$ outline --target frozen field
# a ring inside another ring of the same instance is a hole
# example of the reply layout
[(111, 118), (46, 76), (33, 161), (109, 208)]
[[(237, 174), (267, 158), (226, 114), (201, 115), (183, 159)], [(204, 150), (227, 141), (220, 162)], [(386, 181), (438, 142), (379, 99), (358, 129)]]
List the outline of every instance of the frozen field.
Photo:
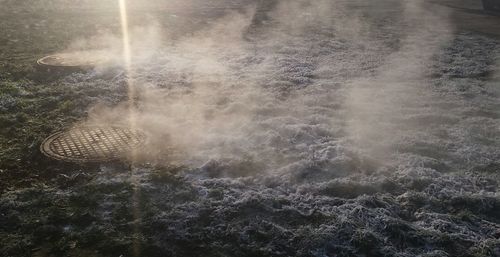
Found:
[[(101, 66), (92, 71), (63, 74), (49, 73), (36, 69), (36, 59), (55, 52), (92, 49), (108, 51), (111, 56), (121, 52), (120, 18), (116, 1), (22, 0), (0, 0), (0, 256), (430, 256), (500, 256), (500, 18), (483, 14), (480, 1), (368, 0), (210, 0), (169, 1), (151, 0), (128, 5), (132, 64), (129, 74), (119, 67)], [(147, 143), (133, 166), (117, 163), (79, 165), (50, 160), (39, 152), (39, 144), (51, 133), (80, 124), (128, 124), (127, 90), (131, 82), (136, 89), (135, 124), (149, 135)]]

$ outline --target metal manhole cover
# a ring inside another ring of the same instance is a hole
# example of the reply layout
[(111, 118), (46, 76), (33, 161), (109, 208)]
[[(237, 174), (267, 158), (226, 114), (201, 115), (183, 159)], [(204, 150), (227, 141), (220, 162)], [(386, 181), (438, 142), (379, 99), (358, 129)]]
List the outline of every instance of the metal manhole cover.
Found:
[(111, 62), (112, 58), (108, 52), (100, 51), (76, 51), (78, 52), (62, 53), (47, 56), (42, 58), (37, 61), (37, 64), (44, 67), (61, 68), (80, 68), (84, 69), (93, 68), (97, 66), (106, 64)]
[(122, 127), (111, 126), (111, 127), (98, 126), (96, 127), (77, 127), (64, 132), (59, 132), (52, 135), (45, 139), (41, 146), (41, 150), (46, 156), (60, 160), (76, 162), (100, 162), (118, 159), (124, 157), (133, 150), (142, 146), (145, 140), (145, 134), (140, 131)]

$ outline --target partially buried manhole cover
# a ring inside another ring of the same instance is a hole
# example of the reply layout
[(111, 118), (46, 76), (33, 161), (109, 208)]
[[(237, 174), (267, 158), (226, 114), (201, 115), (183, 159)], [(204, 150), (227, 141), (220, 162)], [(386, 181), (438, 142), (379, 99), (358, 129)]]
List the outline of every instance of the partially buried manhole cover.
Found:
[(104, 51), (78, 51), (76, 52), (61, 53), (47, 56), (42, 58), (37, 61), (38, 65), (45, 67), (51, 68), (79, 68), (84, 69), (93, 68), (97, 66), (106, 64), (111, 62), (111, 57), (109, 53)]
[(41, 151), (49, 157), (60, 160), (75, 162), (100, 162), (113, 160), (125, 157), (132, 151), (139, 148), (145, 142), (145, 135), (140, 131), (127, 128), (114, 126), (109, 127), (103, 126), (89, 127), (77, 127), (64, 132), (58, 132), (48, 137), (41, 145)]

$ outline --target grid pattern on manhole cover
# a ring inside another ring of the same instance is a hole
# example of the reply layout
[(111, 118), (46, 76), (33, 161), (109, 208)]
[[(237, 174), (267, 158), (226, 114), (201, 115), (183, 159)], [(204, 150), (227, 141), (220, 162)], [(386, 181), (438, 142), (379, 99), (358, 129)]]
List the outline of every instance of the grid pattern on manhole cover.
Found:
[(60, 132), (52, 135), (45, 140), (41, 147), (41, 151), (46, 155), (52, 158), (60, 160), (79, 162), (93, 162), (113, 160), (122, 157), (134, 149), (136, 149), (144, 143), (145, 135), (140, 131), (122, 127), (77, 127), (65, 132)]

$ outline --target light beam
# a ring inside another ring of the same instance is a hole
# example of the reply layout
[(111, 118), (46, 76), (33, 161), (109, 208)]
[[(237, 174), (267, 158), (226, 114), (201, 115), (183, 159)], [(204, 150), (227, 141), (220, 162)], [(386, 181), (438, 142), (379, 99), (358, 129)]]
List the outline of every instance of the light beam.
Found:
[[(136, 129), (136, 120), (134, 108), (135, 104), (136, 92), (134, 81), (134, 76), (132, 66), (131, 44), (130, 40), (127, 10), (126, 0), (119, 0), (119, 5), (121, 25), (123, 46), (123, 59), (126, 77), (126, 81), (128, 90), (129, 118), (129, 125), (130, 129)], [(134, 172), (134, 167), (137, 157), (137, 152), (134, 149), (130, 154), (130, 177), (133, 188), (132, 203), (132, 210), (135, 221), (141, 220), (139, 190), (139, 184)], [(136, 222), (134, 226), (134, 233), (133, 252), (134, 256), (140, 256), (140, 247), (139, 238), (141, 234), (140, 230)]]

